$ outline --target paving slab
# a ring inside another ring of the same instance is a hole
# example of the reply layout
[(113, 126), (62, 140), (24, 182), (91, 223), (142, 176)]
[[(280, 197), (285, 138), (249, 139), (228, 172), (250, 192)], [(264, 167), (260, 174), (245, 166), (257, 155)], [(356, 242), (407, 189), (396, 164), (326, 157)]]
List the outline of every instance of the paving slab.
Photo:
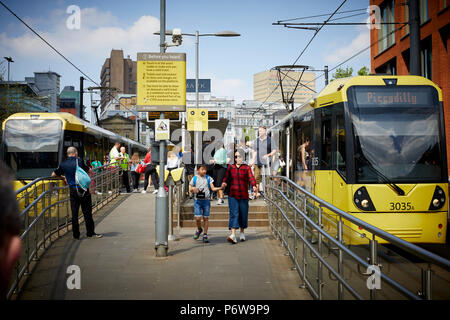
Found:
[[(169, 241), (168, 257), (160, 258), (156, 257), (154, 247), (155, 219), (155, 194), (129, 194), (119, 196), (111, 205), (94, 215), (97, 233), (102, 233), (105, 237), (98, 239), (88, 239), (83, 235), (80, 241), (73, 240), (70, 233), (55, 242), (41, 259), (25, 285), (19, 299), (29, 300), (40, 299), (74, 300), (87, 299), (91, 300), (102, 299), (112, 300), (119, 299), (187, 299), (191, 300), (240, 299), (311, 300), (308, 290), (299, 288), (300, 279), (298, 273), (290, 269), (293, 265), (267, 227), (246, 229), (246, 241), (232, 245), (225, 240), (229, 231), (225, 228), (214, 228), (209, 231), (210, 243), (205, 244), (200, 240), (193, 240), (194, 230), (190, 228), (174, 229), (177, 241)], [(81, 271), (81, 289), (68, 289), (66, 283), (69, 276), (66, 272), (69, 265), (78, 265)], [(85, 232), (83, 223), (80, 232)]]

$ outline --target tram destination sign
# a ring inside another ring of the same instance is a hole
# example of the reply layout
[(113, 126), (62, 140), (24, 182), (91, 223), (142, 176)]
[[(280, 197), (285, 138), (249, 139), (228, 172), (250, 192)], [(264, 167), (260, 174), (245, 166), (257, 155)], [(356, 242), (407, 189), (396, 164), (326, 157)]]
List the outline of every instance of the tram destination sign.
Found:
[(185, 112), (186, 108), (186, 53), (137, 53), (137, 111), (141, 112), (152, 111), (164, 112), (169, 111)]
[(434, 105), (433, 98), (430, 88), (424, 87), (420, 88), (414, 87), (403, 88), (399, 87), (394, 88), (374, 87), (356, 87), (355, 92), (356, 102), (359, 107), (368, 107), (384, 105), (394, 107), (398, 106), (402, 107), (413, 106), (428, 106), (430, 107)]

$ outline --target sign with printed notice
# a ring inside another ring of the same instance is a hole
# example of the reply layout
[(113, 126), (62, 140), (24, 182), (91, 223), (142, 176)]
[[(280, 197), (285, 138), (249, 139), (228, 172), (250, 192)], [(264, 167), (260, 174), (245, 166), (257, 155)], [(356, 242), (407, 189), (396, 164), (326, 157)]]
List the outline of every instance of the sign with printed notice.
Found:
[(166, 119), (157, 119), (159, 120), (155, 120), (155, 140), (169, 140), (170, 134), (170, 120)]
[(208, 109), (190, 108), (187, 111), (187, 130), (190, 131), (208, 131)]
[(178, 111), (182, 112), (186, 111), (186, 53), (137, 53), (137, 111), (141, 112), (150, 111), (156, 111), (160, 112), (171, 111)]

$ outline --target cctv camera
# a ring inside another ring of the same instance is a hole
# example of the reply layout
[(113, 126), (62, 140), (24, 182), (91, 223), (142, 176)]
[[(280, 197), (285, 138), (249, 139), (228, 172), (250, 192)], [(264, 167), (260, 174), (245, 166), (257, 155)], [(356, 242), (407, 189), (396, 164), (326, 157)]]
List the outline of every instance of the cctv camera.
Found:
[(181, 45), (182, 41), (182, 38), (181, 29), (173, 29), (172, 34), (172, 42), (176, 45)]

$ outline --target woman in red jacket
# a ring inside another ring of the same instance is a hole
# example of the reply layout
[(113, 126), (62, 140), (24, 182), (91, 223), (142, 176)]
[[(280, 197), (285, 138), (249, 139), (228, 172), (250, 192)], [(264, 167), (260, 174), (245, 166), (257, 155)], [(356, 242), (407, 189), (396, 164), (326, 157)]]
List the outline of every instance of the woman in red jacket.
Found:
[(146, 193), (147, 188), (149, 184), (149, 177), (151, 174), (151, 179), (155, 189), (153, 193), (154, 194), (158, 193), (159, 185), (159, 180), (158, 175), (156, 171), (156, 167), (155, 165), (151, 163), (151, 146), (150, 146), (144, 160), (145, 166), (146, 164), (145, 170), (144, 191), (143, 189), (142, 193)]
[(251, 184), (255, 193), (257, 193), (257, 185), (250, 166), (244, 163), (244, 159), (245, 153), (242, 149), (238, 149), (234, 155), (235, 160), (234, 164), (229, 165), (222, 183), (222, 190), (227, 186), (227, 181), (230, 185), (230, 188), (228, 200), (230, 217), (229, 215), (229, 229), (232, 233), (228, 236), (227, 240), (233, 244), (237, 243), (236, 234), (236, 229), (240, 228), (240, 241), (245, 241), (244, 229), (246, 229), (248, 225), (248, 215), (249, 203), (248, 186)]

